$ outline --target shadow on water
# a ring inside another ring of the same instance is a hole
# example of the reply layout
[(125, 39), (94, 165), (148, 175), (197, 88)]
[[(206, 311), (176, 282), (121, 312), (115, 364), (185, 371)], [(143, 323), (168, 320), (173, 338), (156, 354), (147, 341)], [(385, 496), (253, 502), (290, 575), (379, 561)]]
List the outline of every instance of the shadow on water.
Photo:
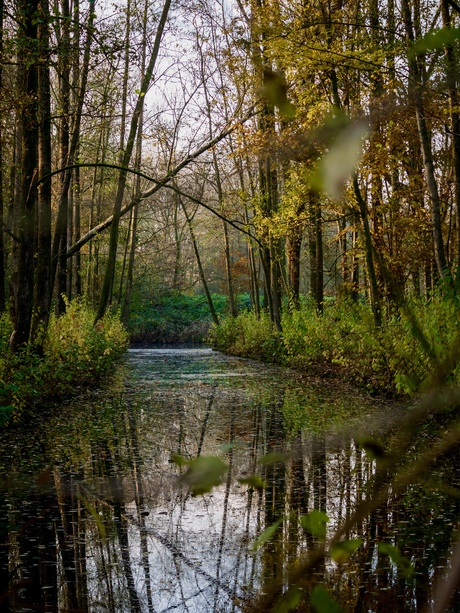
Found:
[[(366, 487), (375, 472), (377, 463), (360, 446), (358, 432), (378, 432), (397, 416), (396, 409), (343, 388), (305, 379), (291, 372), (225, 356), (204, 348), (161, 349), (133, 348), (108, 389), (63, 405), (46, 417), (18, 430), (4, 432), (0, 445), (0, 611), (135, 612), (221, 612), (250, 610), (252, 601), (287, 573), (288, 566), (317, 545), (316, 538), (302, 528), (302, 518), (311, 510), (323, 511), (329, 517), (328, 532), (347, 521), (358, 503), (366, 497)], [(320, 578), (346, 611), (420, 611), (430, 601), (432, 587), (445, 562), (459, 510), (459, 500), (416, 483), (403, 495), (390, 496), (386, 503), (355, 526), (345, 538), (360, 538), (361, 545), (343, 566), (326, 558), (304, 582), (303, 591), (308, 595), (312, 580)], [(171, 460), (176, 455), (186, 459), (219, 455), (229, 467), (220, 486), (201, 496), (193, 496), (179, 478), (186, 471)], [(409, 578), (395, 562), (380, 553), (377, 544), (383, 540), (394, 545), (415, 566), (415, 575)], [(279, 526), (265, 543), (256, 540), (269, 526)], [(456, 473), (455, 457), (449, 469)]]

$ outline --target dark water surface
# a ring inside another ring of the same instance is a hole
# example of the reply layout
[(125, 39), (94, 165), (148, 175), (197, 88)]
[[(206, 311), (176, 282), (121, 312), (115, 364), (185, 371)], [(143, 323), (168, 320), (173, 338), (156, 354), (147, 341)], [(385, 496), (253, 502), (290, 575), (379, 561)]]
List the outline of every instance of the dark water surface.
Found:
[[(284, 577), (288, 587), (288, 568), (321, 544), (301, 527), (301, 517), (314, 509), (328, 514), (327, 535), (349, 519), (357, 503), (366, 498), (366, 487), (376, 470), (376, 460), (362, 448), (362, 433), (380, 436), (403, 411), (336, 384), (305, 379), (289, 371), (223, 355), (204, 348), (132, 348), (108, 389), (70, 402), (24, 428), (1, 434), (0, 452), (0, 611), (182, 612), (199, 613), (249, 610), (256, 599)], [(445, 556), (458, 515), (458, 500), (416, 484), (404, 496), (391, 494), (379, 510), (361, 519), (344, 537), (360, 539), (358, 549), (343, 566), (327, 557), (305, 579), (305, 595), (312, 581), (321, 581), (347, 611), (421, 611), (430, 606), (433, 582), (446, 564)], [(193, 496), (181, 479), (188, 467), (177, 465), (177, 458), (191, 459), (217, 455), (228, 467), (221, 484), (202, 496)], [(378, 552), (377, 541), (389, 543), (412, 565), (409, 571), (399, 559)], [(256, 541), (267, 527), (278, 524), (278, 529), (266, 544)], [(243, 482), (255, 474), (266, 482), (261, 490), (256, 481)], [(298, 610), (309, 611), (308, 597)]]

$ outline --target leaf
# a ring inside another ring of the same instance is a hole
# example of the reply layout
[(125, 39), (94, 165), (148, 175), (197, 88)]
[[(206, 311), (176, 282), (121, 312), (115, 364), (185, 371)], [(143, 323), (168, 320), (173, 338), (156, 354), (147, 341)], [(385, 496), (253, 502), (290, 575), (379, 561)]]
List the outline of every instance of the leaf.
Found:
[(267, 99), (270, 104), (278, 108), (281, 115), (288, 119), (292, 118), (295, 114), (295, 106), (287, 97), (287, 87), (284, 74), (281, 72), (275, 72), (271, 70), (264, 70), (264, 83), (262, 93), (263, 97)]
[(103, 541), (106, 537), (106, 530), (105, 525), (95, 506), (92, 505), (89, 500), (84, 497), (80, 495), (77, 495), (77, 498), (82, 501), (83, 504), (87, 511), (92, 517), (98, 529), (101, 538)]
[(214, 456), (200, 456), (189, 463), (189, 467), (187, 471), (183, 476), (181, 480), (189, 486), (194, 495), (201, 495), (211, 491), (213, 487), (220, 485), (224, 476), (228, 469), (228, 465), (219, 458)]
[(331, 556), (334, 561), (338, 564), (342, 564), (346, 562), (353, 553), (361, 546), (363, 542), (361, 538), (355, 538), (357, 539), (352, 539), (341, 542), (331, 548)]
[(371, 437), (361, 437), (358, 441), (362, 448), (369, 454), (372, 459), (382, 459), (385, 455), (385, 451), (382, 444), (376, 439)]
[(398, 548), (388, 543), (379, 543), (378, 547), (378, 551), (384, 555), (387, 555), (406, 579), (410, 579), (412, 576), (415, 570), (410, 560), (401, 554)]
[(229, 443), (225, 443), (219, 446), (219, 451), (222, 453), (226, 453), (234, 449), (238, 449), (245, 448), (246, 444), (242, 441), (234, 441), (236, 442)]
[(339, 604), (335, 601), (323, 587), (318, 586), (313, 589), (310, 601), (313, 608), (317, 613), (342, 613), (342, 609)]
[(254, 488), (258, 490), (260, 490), (264, 489), (267, 485), (265, 481), (258, 475), (251, 475), (251, 476), (243, 478), (239, 478), (237, 479), (240, 484), (247, 485)]
[(303, 593), (301, 589), (295, 586), (287, 591), (278, 601), (275, 606), (273, 610), (274, 613), (287, 613), (297, 607), (300, 603), (302, 599)]
[(368, 132), (368, 126), (364, 123), (353, 123), (344, 128), (330, 146), (329, 150), (320, 161), (317, 171), (312, 175), (311, 180), (312, 186), (318, 191), (325, 192), (329, 197), (337, 199), (341, 197), (346, 182), (354, 172), (361, 156), (363, 141)]
[(171, 456), (171, 461), (180, 467), (182, 467), (189, 464), (191, 462), (190, 461), (180, 454), (174, 452)]
[(442, 48), (451, 44), (460, 39), (460, 28), (453, 28), (445, 27), (432, 31), (414, 43), (409, 50), (409, 57), (412, 58), (416, 55), (425, 52)]
[(273, 524), (264, 530), (261, 535), (257, 538), (252, 547), (252, 551), (256, 551), (258, 549), (270, 540), (274, 535), (279, 527), (282, 523), (285, 517), (282, 517)]
[(266, 465), (268, 465), (278, 463), (285, 463), (287, 460), (289, 456), (288, 455), (274, 452), (272, 453), (267, 454), (259, 459), (259, 464)]
[(304, 530), (308, 532), (314, 536), (319, 540), (325, 540), (326, 536), (326, 528), (329, 518), (325, 512), (317, 510), (314, 510), (306, 515), (300, 518), (301, 524)]

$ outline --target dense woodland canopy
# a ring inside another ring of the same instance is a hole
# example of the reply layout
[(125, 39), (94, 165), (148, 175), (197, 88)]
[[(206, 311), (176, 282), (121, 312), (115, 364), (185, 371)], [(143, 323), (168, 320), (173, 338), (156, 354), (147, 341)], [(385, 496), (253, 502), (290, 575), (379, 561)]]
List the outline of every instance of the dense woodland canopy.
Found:
[(133, 292), (146, 300), (167, 288), (206, 294), (212, 312), (211, 291), (226, 291), (231, 313), (236, 313), (235, 295), (248, 291), (255, 311), (266, 308), (275, 326), (281, 327), (281, 308), (297, 308), (302, 295), (310, 292), (320, 313), (327, 295), (370, 300), (376, 326), (407, 293), (426, 296), (439, 281), (454, 285), (460, 262), (460, 113), (458, 98), (458, 50), (460, 7), (454, 0), (386, 0), (310, 2), (306, 0), (204, 0), (188, 1), (127, 0), (123, 5), (77, 0), (0, 0), (0, 209), (3, 231), (0, 235), (0, 311), (10, 309), (14, 325), (13, 350), (30, 341), (40, 343), (40, 333), (54, 307), (61, 313), (68, 299), (84, 293), (97, 306), (99, 319), (111, 305), (120, 306), (126, 319)]

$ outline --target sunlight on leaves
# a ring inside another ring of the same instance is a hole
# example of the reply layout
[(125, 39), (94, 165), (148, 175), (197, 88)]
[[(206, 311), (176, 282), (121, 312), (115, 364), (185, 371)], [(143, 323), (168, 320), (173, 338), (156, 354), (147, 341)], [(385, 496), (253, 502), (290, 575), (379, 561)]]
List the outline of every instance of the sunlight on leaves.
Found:
[(357, 539), (352, 539), (341, 542), (331, 548), (331, 556), (332, 560), (338, 564), (342, 564), (348, 561), (351, 555), (363, 544), (363, 540), (359, 538), (355, 538)]
[(312, 592), (310, 601), (313, 608), (316, 613), (342, 613), (343, 611), (339, 604), (335, 601), (323, 587), (318, 586), (314, 588)]
[(410, 579), (412, 576), (415, 570), (409, 559), (402, 555), (397, 547), (394, 546), (387, 543), (379, 543), (378, 547), (378, 551), (383, 555), (387, 555), (406, 579)]
[(283, 523), (284, 517), (282, 517), (273, 524), (264, 530), (261, 535), (257, 538), (252, 547), (252, 551), (256, 551), (270, 540), (274, 535), (282, 523)]
[(301, 524), (304, 530), (309, 533), (315, 537), (319, 540), (325, 540), (326, 534), (327, 523), (330, 519), (324, 511), (314, 510), (306, 515), (300, 518)]
[(301, 602), (303, 593), (301, 589), (297, 587), (292, 587), (281, 597), (273, 609), (273, 613), (287, 613), (292, 610), (296, 608)]
[(221, 484), (224, 476), (228, 469), (228, 465), (219, 458), (214, 456), (200, 456), (189, 463), (188, 469), (181, 479), (181, 481), (187, 484), (195, 495), (201, 495), (210, 492), (212, 488)]

